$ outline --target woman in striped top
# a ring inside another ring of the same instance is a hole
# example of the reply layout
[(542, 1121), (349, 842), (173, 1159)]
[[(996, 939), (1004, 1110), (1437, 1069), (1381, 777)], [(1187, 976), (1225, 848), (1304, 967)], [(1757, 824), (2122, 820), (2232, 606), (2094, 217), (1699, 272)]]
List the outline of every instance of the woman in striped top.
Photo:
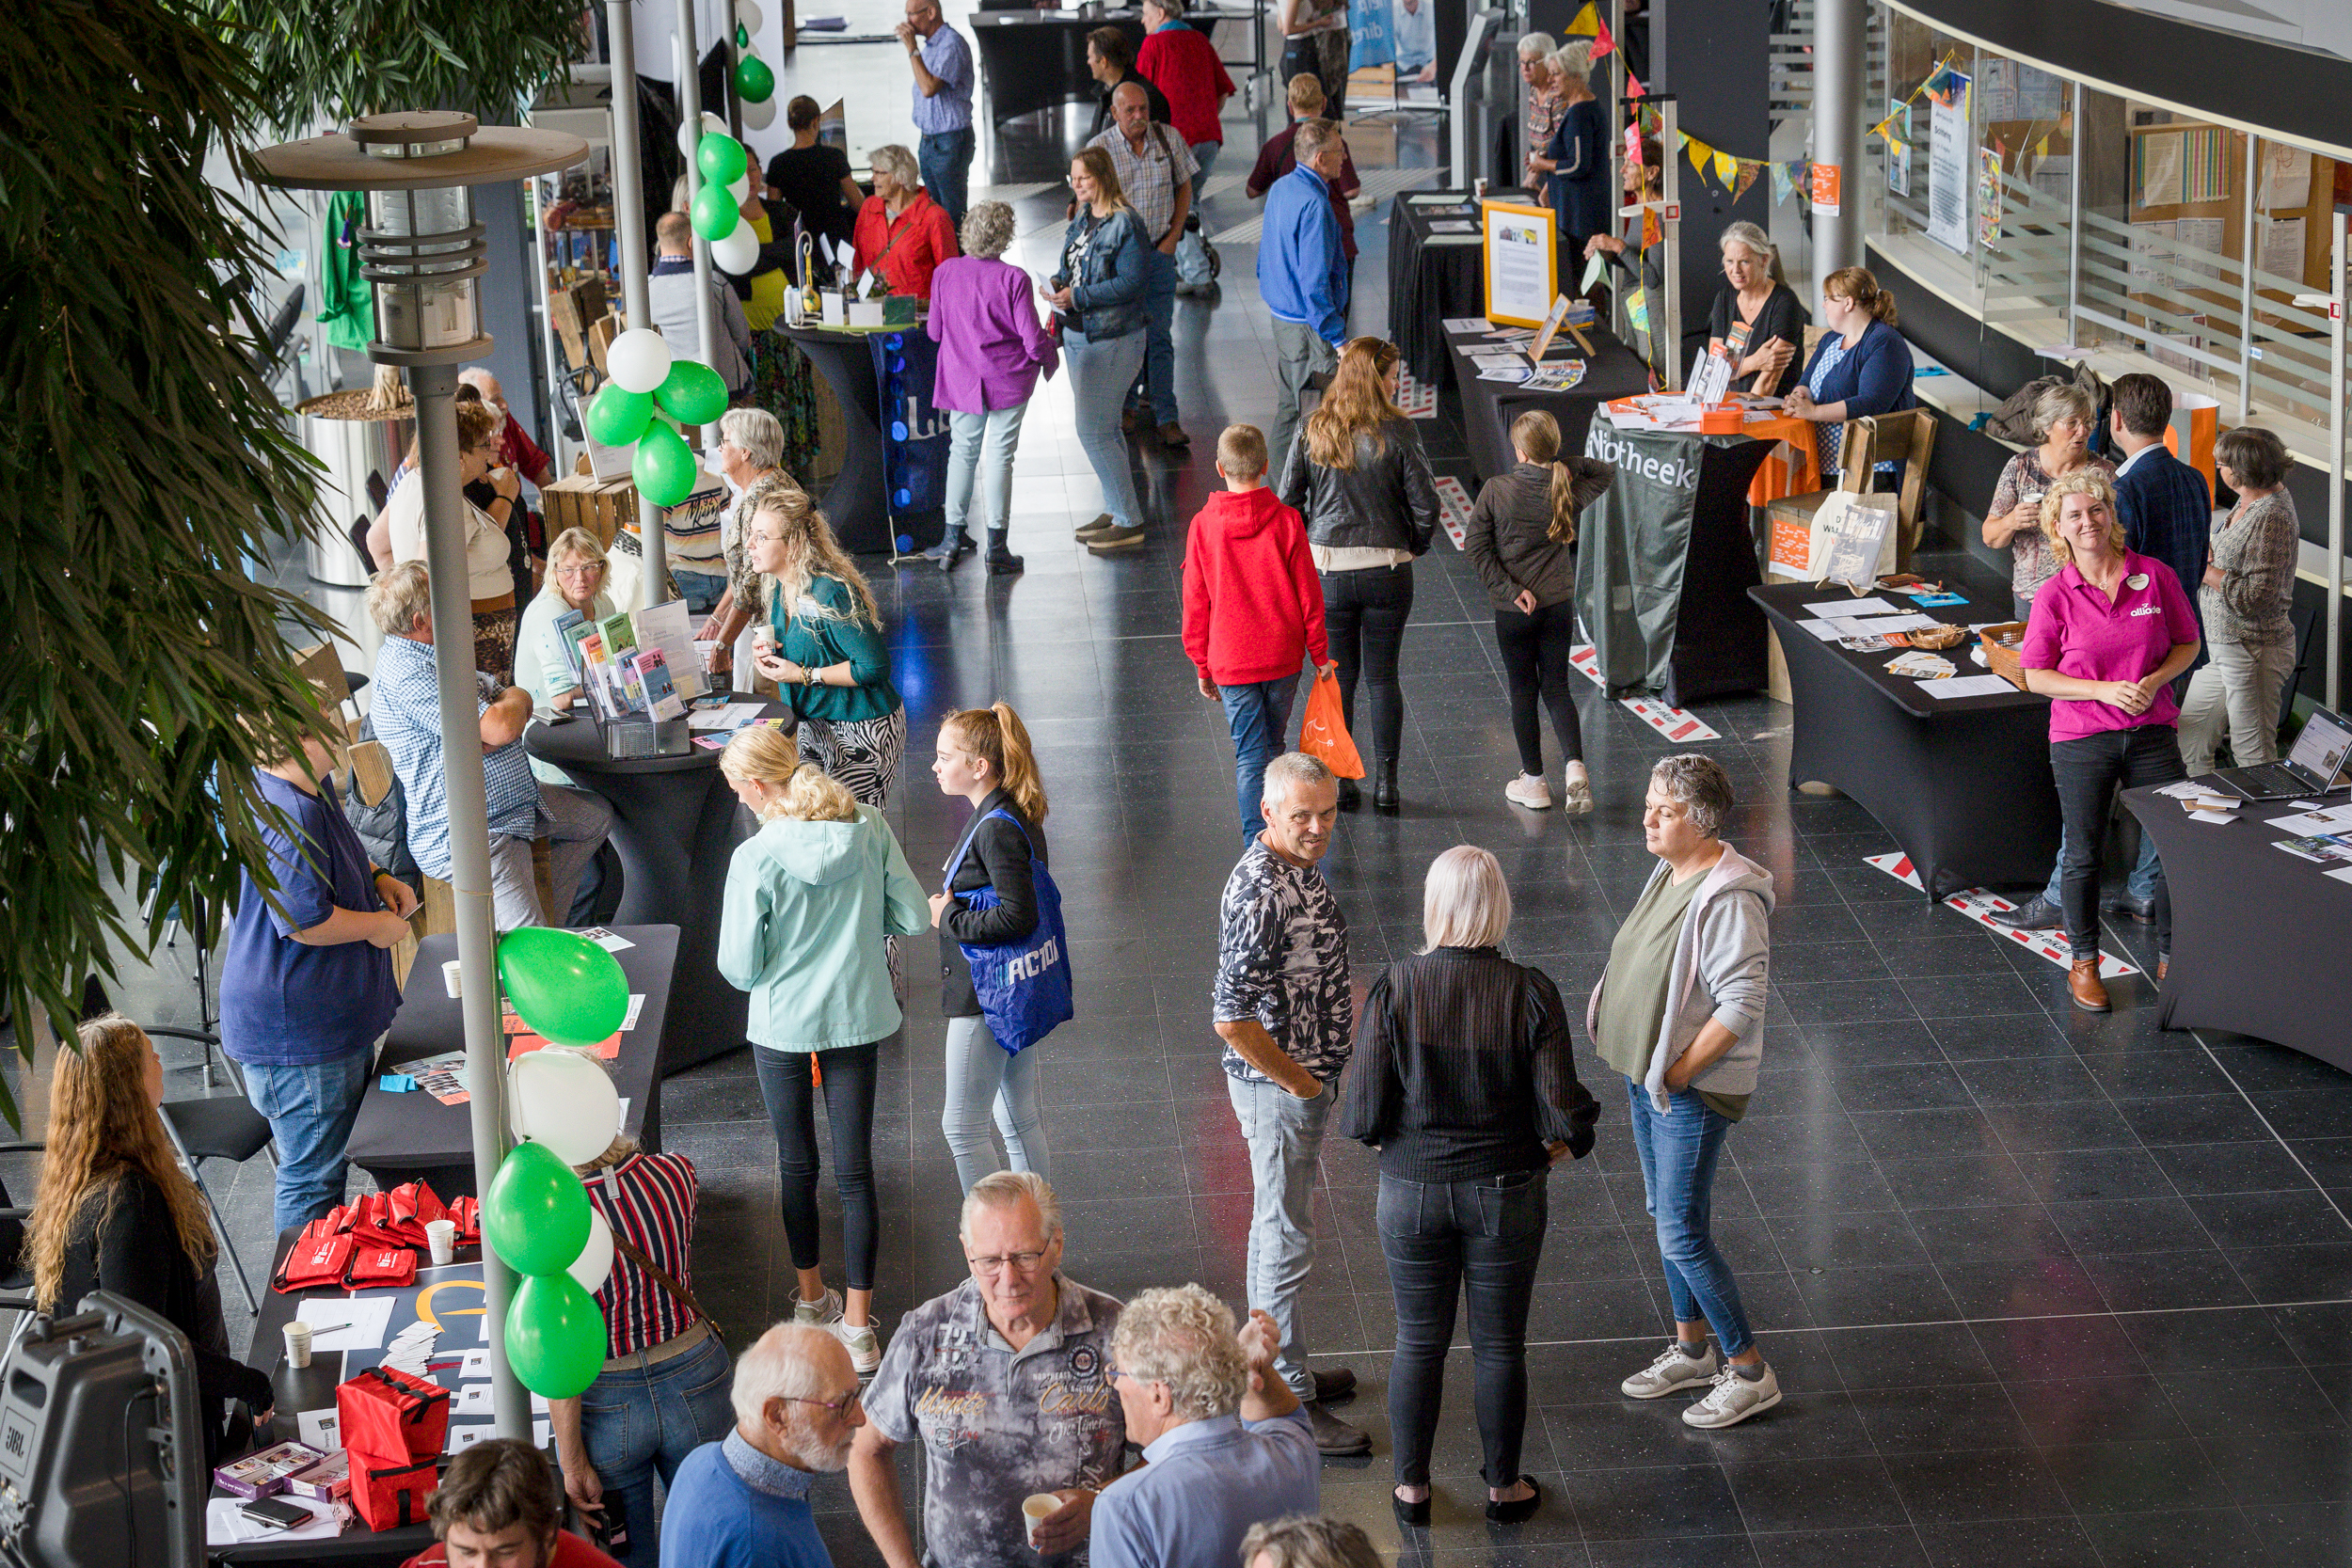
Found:
[[(730, 1358), (715, 1328), (692, 1303), (691, 1259), (698, 1185), (694, 1164), (680, 1154), (644, 1154), (630, 1138), (620, 1137), (596, 1160), (579, 1167), (592, 1206), (615, 1237), (611, 1272), (594, 1296), (608, 1323), (608, 1359), (600, 1376), (580, 1397), (550, 1402), (550, 1419), (566, 1492), (577, 1508), (602, 1524), (610, 1555), (622, 1563), (654, 1564), (659, 1560), (653, 1482), (658, 1472), (666, 1490), (678, 1466), (698, 1445), (719, 1439), (733, 1424)], [(623, 1242), (669, 1277), (668, 1283), (627, 1254)]]

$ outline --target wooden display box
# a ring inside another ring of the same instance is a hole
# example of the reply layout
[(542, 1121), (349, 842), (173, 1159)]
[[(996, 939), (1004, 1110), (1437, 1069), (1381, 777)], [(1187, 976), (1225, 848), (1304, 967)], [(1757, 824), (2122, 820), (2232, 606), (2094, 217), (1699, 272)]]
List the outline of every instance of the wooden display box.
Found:
[(550, 542), (567, 528), (578, 527), (590, 532), (609, 550), (621, 529), (633, 526), (637, 515), (637, 496), (633, 483), (627, 478), (600, 481), (590, 475), (571, 475), (541, 488), (541, 495), (548, 535)]

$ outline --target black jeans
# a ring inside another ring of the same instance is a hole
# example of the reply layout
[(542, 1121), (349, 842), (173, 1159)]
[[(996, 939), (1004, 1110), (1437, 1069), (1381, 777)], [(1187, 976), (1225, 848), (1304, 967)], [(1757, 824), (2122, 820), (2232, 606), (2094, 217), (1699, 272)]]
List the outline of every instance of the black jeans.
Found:
[[(2115, 789), (2178, 782), (2187, 777), (2174, 729), (2170, 724), (2147, 724), (2053, 743), (2049, 749), (2064, 829), (2060, 867), (2065, 927), (2074, 958), (2096, 958), (2099, 948), (2100, 867), (2110, 800)], [(2171, 920), (2169, 888), (2159, 862), (2153, 890), (2155, 945), (2159, 956), (2169, 955)]]
[(1549, 711), (1565, 762), (1581, 760), (1581, 723), (1570, 678), (1569, 652), (1574, 641), (1576, 610), (1572, 600), (1537, 608), (1531, 615), (1511, 608), (1494, 610), (1495, 635), (1508, 678), (1513, 726), (1523, 774), (1541, 778), (1545, 771), (1536, 706), (1539, 692)]
[(877, 1194), (871, 1146), (880, 1041), (814, 1053), (797, 1053), (753, 1047), (759, 1085), (777, 1141), (782, 1213), (795, 1269), (816, 1269), (819, 1260), (819, 1222), (817, 1193), (819, 1173), (810, 1068), (812, 1057), (819, 1068), (842, 1207), (846, 1283), (853, 1290), (873, 1289), (879, 1235)]
[(1474, 1404), (1485, 1454), (1484, 1477), (1492, 1489), (1517, 1483), (1527, 1405), (1525, 1346), (1526, 1325), (1548, 1214), (1547, 1171), (1535, 1170), (1454, 1183), (1423, 1183), (1381, 1175), (1376, 1208), (1376, 1227), (1391, 1283), (1397, 1326), (1389, 1393), (1395, 1481), (1400, 1485), (1425, 1486), (1441, 1399), (1443, 1365), (1452, 1338), (1457, 1295), (1467, 1294), (1475, 1380)]
[(1336, 660), (1344, 718), (1351, 736), (1363, 750), (1364, 732), (1357, 727), (1355, 696), (1359, 671), (1369, 689), (1372, 758), (1393, 764), (1400, 754), (1404, 703), (1398, 675), (1402, 638), (1413, 606), (1413, 568), (1408, 564), (1321, 574), (1327, 633), (1331, 657)]

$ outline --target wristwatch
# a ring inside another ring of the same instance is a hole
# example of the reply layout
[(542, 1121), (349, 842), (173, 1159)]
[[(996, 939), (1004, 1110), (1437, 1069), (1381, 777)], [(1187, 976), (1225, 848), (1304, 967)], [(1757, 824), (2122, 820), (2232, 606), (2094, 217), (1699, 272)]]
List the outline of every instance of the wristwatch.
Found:
[(803, 665), (803, 687), (812, 688), (818, 683), (818, 672), (816, 666)]

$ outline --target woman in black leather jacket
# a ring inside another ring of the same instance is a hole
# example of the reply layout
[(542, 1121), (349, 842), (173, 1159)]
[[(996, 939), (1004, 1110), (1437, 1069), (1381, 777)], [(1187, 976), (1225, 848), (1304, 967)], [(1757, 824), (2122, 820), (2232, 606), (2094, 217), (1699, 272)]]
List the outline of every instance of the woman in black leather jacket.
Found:
[[(1402, 638), (1413, 602), (1412, 559), (1428, 551), (1440, 515), (1434, 477), (1417, 432), (1394, 402), (1401, 356), (1392, 343), (1364, 336), (1344, 345), (1321, 405), (1305, 420), (1289, 457), (1280, 499), (1301, 512), (1323, 588), (1326, 626), (1350, 734), (1363, 746), (1355, 717), (1355, 689), (1359, 670), (1370, 689), (1374, 806), (1392, 814), (1401, 807), (1396, 772), (1404, 721), (1398, 670)], [(1360, 799), (1352, 782), (1341, 781), (1341, 808), (1355, 809)]]

